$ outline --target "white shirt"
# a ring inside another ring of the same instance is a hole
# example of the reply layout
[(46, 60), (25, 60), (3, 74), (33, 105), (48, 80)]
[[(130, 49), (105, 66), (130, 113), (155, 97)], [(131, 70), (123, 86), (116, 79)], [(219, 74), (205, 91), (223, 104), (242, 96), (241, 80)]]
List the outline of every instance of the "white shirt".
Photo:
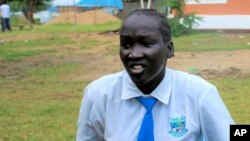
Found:
[(0, 7), (0, 11), (2, 19), (3, 18), (10, 18), (10, 9), (9, 5), (5, 4), (2, 4)]
[[(228, 111), (218, 93), (217, 89), (211, 84), (199, 77), (184, 72), (176, 71), (167, 68), (165, 76), (161, 83), (157, 87), (150, 95), (159, 101), (153, 106), (154, 134), (155, 141), (199, 141), (203, 136), (206, 141), (229, 141), (229, 125), (234, 123)], [(80, 111), (78, 124), (77, 141), (136, 141), (146, 109), (134, 98), (136, 97), (143, 96), (143, 93), (138, 89), (130, 78), (126, 71), (123, 71), (118, 73), (105, 76), (93, 82), (87, 86), (84, 92), (84, 97)]]

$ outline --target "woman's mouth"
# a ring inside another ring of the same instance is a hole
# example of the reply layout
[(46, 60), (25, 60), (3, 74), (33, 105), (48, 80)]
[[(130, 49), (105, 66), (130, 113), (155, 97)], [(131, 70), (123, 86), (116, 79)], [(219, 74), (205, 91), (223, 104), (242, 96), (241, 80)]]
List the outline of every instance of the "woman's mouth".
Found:
[(143, 73), (143, 72), (145, 69), (146, 68), (142, 65), (138, 64), (133, 64), (135, 65), (130, 65), (130, 67), (129, 67), (132, 74), (137, 75)]

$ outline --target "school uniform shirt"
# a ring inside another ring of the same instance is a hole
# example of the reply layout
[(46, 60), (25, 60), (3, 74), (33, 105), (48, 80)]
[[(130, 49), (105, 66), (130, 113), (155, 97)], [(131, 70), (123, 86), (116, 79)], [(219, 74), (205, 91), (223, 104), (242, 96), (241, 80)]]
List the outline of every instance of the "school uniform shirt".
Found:
[(10, 9), (9, 5), (5, 4), (2, 4), (0, 7), (0, 14), (2, 18), (10, 18)]
[[(199, 141), (202, 137), (207, 141), (229, 141), (229, 126), (234, 123), (228, 111), (218, 93), (217, 89), (211, 84), (199, 77), (187, 73), (166, 68), (166, 73), (164, 78), (162, 81), (150, 95), (158, 100), (153, 108), (154, 134), (155, 141)], [(118, 73), (105, 76), (99, 79), (94, 81), (86, 87), (79, 115), (77, 137), (77, 141), (136, 141), (146, 110), (142, 104), (136, 100), (136, 97), (145, 96), (135, 85), (126, 71), (123, 71)]]

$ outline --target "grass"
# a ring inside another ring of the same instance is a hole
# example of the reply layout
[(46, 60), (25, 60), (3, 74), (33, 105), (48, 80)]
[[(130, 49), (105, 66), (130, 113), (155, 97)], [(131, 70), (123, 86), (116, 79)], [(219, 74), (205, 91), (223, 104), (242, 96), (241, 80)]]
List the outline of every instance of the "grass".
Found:
[(16, 61), (24, 57), (34, 56), (36, 55), (40, 55), (46, 53), (55, 52), (55, 50), (51, 49), (50, 50), (46, 49), (40, 50), (22, 50), (20, 51), (16, 50), (0, 49), (0, 58), (6, 58), (4, 59), (9, 60)]
[(49, 38), (48, 38), (28, 39), (28, 37), (24, 40), (9, 41), (5, 41), (1, 43), (2, 48), (7, 48), (5, 49), (14, 48), (31, 48), (31, 47), (33, 48), (41, 46), (44, 47), (54, 45), (62, 45), (66, 43), (72, 43), (72, 40), (68, 38), (61, 38), (53, 37), (53, 36)]
[(74, 72), (80, 67), (76, 64), (69, 63), (65, 65), (64, 63), (60, 65), (37, 68), (30, 68), (24, 71), (22, 76), (16, 79), (1, 79), (0, 83), (1, 85), (1, 90), (0, 94), (1, 98), (0, 107), (0, 140), (33, 140), (45, 141), (48, 140), (75, 140), (75, 132), (80, 101), (82, 88), (88, 83), (84, 81), (75, 81), (75, 82), (63, 80), (65, 74)]
[(56, 52), (56, 49), (52, 48), (47, 48), (45, 47), (54, 46), (58, 46), (66, 44), (70, 44), (73, 42), (70, 40), (71, 39), (50, 37), (51, 38), (47, 38), (41, 39), (42, 38), (30, 40), (25, 39), (25, 40), (8, 41), (4, 41), (1, 43), (0, 54), (0, 58), (4, 58), (8, 60), (16, 60), (26, 57), (32, 56), (39, 55), (52, 52)]
[(214, 79), (210, 81), (215, 84), (217, 87), (230, 112), (236, 123), (241, 124), (249, 124), (250, 122), (249, 118), (250, 116), (249, 106), (250, 102), (250, 97), (249, 93), (250, 89), (250, 79), (248, 78), (217, 78), (219, 79)]
[(47, 27), (43, 27), (37, 28), (36, 32), (44, 32), (49, 33), (68, 32), (100, 32), (113, 30), (117, 30), (120, 26), (120, 23), (118, 22), (109, 22), (111, 23), (100, 24), (92, 25), (94, 24), (88, 25), (80, 25), (62, 24), (55, 24)]
[(94, 46), (98, 46), (104, 44), (104, 43), (96, 39), (85, 39), (83, 42), (85, 43), (81, 45), (80, 48), (81, 49), (89, 49)]
[(16, 28), (13, 30), (17, 31), (10, 34), (20, 35), (20, 34), (32, 32), (33, 33), (46, 33), (57, 34), (61, 33), (78, 32), (101, 32), (113, 30), (117, 30), (120, 26), (120, 22), (109, 22), (107, 23), (101, 24), (81, 25), (65, 24), (61, 24), (43, 25), (44, 26), (38, 25), (33, 25), (33, 29), (31, 31), (30, 26), (31, 25), (25, 25), (24, 29), (23, 30), (19, 30), (18, 28)]
[(230, 50), (249, 49), (250, 49), (250, 40), (248, 40), (250, 37), (250, 35), (248, 34), (242, 35), (234, 34), (236, 35), (230, 34), (232, 35), (213, 33), (200, 33), (190, 36), (183, 36), (178, 38), (174, 38), (175, 47), (176, 51), (193, 51), (197, 52), (204, 51), (215, 51)]
[[(49, 140), (54, 141), (60, 140), (71, 141), (75, 140), (78, 113), (82, 97), (82, 90), (92, 80), (84, 79), (74, 79), (69, 76), (73, 75), (78, 78), (78, 74), (83, 74), (93, 69), (88, 67), (88, 59), (99, 59), (93, 55), (88, 57), (86, 51), (100, 47), (112, 47), (106, 55), (113, 55), (119, 49), (118, 45), (118, 41), (101, 41), (92, 37), (82, 39), (75, 38), (74, 33), (85, 34), (82, 32), (102, 32), (108, 30), (119, 28), (119, 23), (112, 25), (108, 24), (79, 26), (67, 25), (37, 26), (33, 31), (25, 30), (22, 31), (16, 30), (10, 33), (0, 34), (0, 117), (0, 141), (45, 141)], [(201, 33), (173, 39), (177, 51), (212, 51), (225, 50), (250, 49), (248, 44), (250, 35), (245, 33), (243, 36), (212, 33), (201, 34)], [(209, 80), (217, 86), (225, 103), (229, 109), (236, 123), (246, 124), (250, 122), (249, 118), (250, 114), (248, 107), (250, 102), (248, 93), (250, 90), (250, 78), (218, 78)]]

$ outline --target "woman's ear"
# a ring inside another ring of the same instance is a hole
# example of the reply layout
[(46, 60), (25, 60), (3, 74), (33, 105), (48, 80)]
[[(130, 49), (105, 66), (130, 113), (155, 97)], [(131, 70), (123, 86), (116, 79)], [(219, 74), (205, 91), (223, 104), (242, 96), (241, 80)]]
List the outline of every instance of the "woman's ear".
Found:
[(172, 41), (169, 41), (166, 45), (168, 50), (167, 51), (167, 58), (175, 57), (174, 56), (174, 45)]

